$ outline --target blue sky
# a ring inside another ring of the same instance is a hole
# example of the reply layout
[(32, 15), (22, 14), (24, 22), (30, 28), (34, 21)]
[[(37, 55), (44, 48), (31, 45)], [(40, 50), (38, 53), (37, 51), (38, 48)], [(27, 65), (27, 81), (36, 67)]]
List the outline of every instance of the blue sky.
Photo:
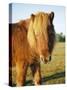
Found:
[(65, 26), (66, 28), (65, 23), (65, 7), (61, 6), (45, 5), (31, 4), (25, 4), (19, 3), (15, 3), (13, 4), (12, 5), (12, 23), (18, 22), (19, 21), (23, 19), (25, 19), (29, 17), (30, 17), (31, 14), (34, 13), (41, 11), (50, 13), (52, 10), (55, 14), (54, 21), (53, 22), (55, 27), (55, 31), (58, 33), (63, 32), (64, 35), (66, 31), (65, 30)]

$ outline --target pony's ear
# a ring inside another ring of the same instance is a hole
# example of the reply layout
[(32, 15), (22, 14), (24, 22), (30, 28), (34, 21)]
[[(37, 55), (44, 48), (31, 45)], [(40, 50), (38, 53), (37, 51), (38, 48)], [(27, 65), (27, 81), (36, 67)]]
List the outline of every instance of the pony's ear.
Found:
[(54, 16), (54, 12), (51, 12), (50, 14), (50, 18), (51, 22), (53, 22)]
[(31, 14), (31, 18), (34, 22), (35, 15), (33, 14)]

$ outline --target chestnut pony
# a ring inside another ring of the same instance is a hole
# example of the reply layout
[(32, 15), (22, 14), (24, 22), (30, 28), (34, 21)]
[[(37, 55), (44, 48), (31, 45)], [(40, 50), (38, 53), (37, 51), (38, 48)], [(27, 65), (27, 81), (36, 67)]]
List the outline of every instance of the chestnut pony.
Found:
[[(12, 69), (13, 65), (15, 66), (16, 74), (16, 86), (23, 86), (25, 83), (27, 70), (28, 68), (28, 66), (30, 66), (34, 80), (33, 80), (35, 85), (37, 85), (41, 84), (41, 75), (40, 64), (40, 60), (41, 60), (45, 63), (46, 63), (51, 60), (51, 57), (54, 46), (55, 40), (55, 34), (53, 22), (54, 16), (54, 12), (48, 13), (41, 12), (37, 13), (34, 15), (33, 13), (29, 19), (23, 20), (17, 23), (11, 24), (9, 24), (9, 58), (10, 58), (9, 62), (9, 66), (11, 70), (9, 73), (9, 80), (13, 78), (10, 78), (10, 76), (12, 77)], [(8, 83), (11, 85), (11, 82)]]

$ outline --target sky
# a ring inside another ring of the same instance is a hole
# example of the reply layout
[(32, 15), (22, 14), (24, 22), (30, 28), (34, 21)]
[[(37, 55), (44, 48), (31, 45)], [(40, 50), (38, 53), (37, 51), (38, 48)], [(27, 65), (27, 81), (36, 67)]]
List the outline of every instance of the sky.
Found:
[(58, 6), (50, 5), (46, 5), (32, 4), (28, 4), (16, 3), (11, 4), (13, 5), (9, 5), (9, 23), (12, 23), (10, 22), (15, 23), (21, 20), (26, 19), (30, 17), (32, 13), (34, 14), (38, 12), (45, 12), (49, 13), (53, 11), (55, 15), (54, 17), (54, 21), (53, 21), (56, 33), (61, 33), (61, 32), (65, 35), (66, 30), (65, 32), (66, 27), (65, 18), (66, 18), (65, 15), (65, 7), (63, 6)]

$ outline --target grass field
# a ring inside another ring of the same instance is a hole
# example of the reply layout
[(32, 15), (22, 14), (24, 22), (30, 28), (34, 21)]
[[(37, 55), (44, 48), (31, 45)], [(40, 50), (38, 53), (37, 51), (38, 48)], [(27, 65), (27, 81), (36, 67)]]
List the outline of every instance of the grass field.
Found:
[[(51, 62), (47, 63), (48, 64), (41, 63), (41, 69), (42, 81), (42, 85), (56, 84), (61, 84), (65, 83), (65, 44), (63, 43), (56, 43), (53, 53)], [(26, 80), (26, 85), (33, 85), (32, 82), (32, 78), (33, 80), (32, 74), (30, 70), (30, 68), (28, 68)], [(15, 75), (13, 75), (13, 84), (15, 84)]]

